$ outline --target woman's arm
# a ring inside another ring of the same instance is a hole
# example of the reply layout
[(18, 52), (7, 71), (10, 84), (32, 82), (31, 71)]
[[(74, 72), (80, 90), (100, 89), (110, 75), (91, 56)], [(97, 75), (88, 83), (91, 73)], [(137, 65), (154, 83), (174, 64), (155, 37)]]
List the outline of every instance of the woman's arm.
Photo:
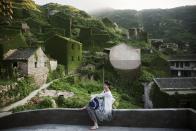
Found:
[(91, 95), (91, 99), (95, 98), (96, 97), (104, 97), (105, 95), (104, 90), (103, 92), (99, 94), (95, 94)]

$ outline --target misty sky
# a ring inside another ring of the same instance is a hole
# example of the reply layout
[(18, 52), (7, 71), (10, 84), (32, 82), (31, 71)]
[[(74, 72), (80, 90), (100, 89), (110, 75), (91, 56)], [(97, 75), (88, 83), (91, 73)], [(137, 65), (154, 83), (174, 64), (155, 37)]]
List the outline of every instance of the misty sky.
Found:
[(50, 2), (63, 4), (70, 5), (71, 5), (80, 9), (87, 11), (97, 10), (97, 9), (109, 7), (109, 8), (120, 9), (134, 9), (139, 10), (143, 9), (160, 8), (164, 9), (167, 8), (171, 8), (180, 6), (191, 5), (196, 5), (196, 0), (34, 0), (36, 3), (42, 5)]

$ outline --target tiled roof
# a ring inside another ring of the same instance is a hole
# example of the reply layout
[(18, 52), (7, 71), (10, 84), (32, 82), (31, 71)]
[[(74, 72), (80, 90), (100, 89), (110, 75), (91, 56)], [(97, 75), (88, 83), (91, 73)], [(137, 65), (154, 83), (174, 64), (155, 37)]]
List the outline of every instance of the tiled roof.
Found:
[(188, 55), (184, 55), (176, 56), (172, 56), (167, 60), (170, 61), (196, 61), (196, 54), (192, 54)]
[(71, 44), (73, 41), (73, 43), (78, 45), (82, 45), (83, 44), (78, 41), (74, 40), (73, 39), (62, 36), (58, 35), (54, 35), (54, 36), (48, 39), (49, 40), (55, 38), (60, 39), (67, 42), (64, 43), (68, 42), (66, 41), (70, 41)]
[(196, 77), (176, 77), (174, 78), (155, 78), (154, 80), (157, 85), (159, 88), (164, 90), (165, 89), (196, 89)]
[(5, 54), (4, 55), (4, 60), (27, 60), (32, 54), (33, 56), (33, 53), (39, 48), (25, 48), (23, 49), (14, 49), (10, 50)]

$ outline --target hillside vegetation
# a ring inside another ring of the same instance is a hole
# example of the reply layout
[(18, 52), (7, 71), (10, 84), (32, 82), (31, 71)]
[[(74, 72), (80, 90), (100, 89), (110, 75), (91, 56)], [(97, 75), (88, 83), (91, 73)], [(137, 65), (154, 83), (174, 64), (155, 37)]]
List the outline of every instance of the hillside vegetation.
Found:
[(170, 9), (151, 9), (139, 11), (133, 10), (113, 10), (101, 11), (92, 13), (95, 17), (102, 18), (107, 17), (122, 27), (126, 28), (127, 29), (140, 26), (143, 26), (145, 31), (149, 33), (151, 38), (162, 38), (166, 40), (167, 41), (171, 41), (181, 43), (185, 43), (189, 42), (192, 47), (195, 47), (196, 43), (195, 44), (196, 38), (196, 6), (184, 6), (186, 7), (181, 7)]

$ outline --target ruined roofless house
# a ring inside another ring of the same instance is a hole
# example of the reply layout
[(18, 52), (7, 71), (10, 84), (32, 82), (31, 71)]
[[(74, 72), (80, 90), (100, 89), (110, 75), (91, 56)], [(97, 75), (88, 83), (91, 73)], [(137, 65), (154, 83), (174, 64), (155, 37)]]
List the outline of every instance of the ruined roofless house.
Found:
[(22, 28), (21, 26), (23, 32), (27, 32), (30, 31), (30, 28), (27, 23), (23, 23), (21, 24)]

